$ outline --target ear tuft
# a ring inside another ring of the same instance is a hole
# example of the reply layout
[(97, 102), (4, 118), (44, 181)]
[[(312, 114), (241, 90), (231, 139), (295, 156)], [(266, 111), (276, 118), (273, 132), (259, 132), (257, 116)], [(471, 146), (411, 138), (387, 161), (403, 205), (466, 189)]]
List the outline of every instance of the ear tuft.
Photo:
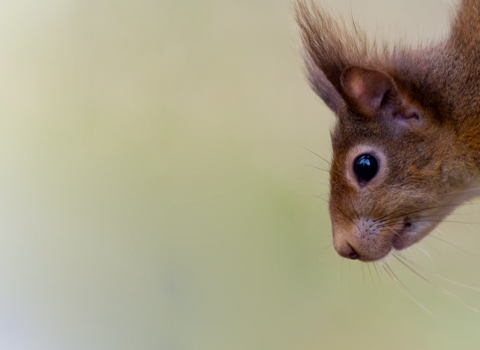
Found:
[(390, 90), (395, 89), (395, 85), (393, 81), (389, 76), (382, 72), (374, 70), (355, 67), (351, 67), (344, 70), (341, 80), (342, 86), (345, 93), (360, 109), (363, 112), (367, 114), (373, 114), (379, 110), (386, 93)]
[(303, 54), (304, 60), (308, 78), (310, 85), (314, 91), (325, 103), (333, 112), (338, 113), (339, 110), (344, 103), (341, 97), (338, 93), (335, 88), (323, 72), (313, 61), (309, 54), (304, 49)]

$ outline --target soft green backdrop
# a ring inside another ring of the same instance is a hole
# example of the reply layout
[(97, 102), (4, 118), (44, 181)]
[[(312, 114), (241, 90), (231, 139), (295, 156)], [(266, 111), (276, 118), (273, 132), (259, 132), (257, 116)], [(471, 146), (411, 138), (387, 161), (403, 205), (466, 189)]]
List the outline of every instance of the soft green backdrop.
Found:
[[(0, 2), (0, 350), (119, 349), (205, 350), (478, 349), (480, 345), (480, 315), (440, 291), (446, 287), (472, 306), (480, 309), (480, 292), (459, 287), (422, 270), (439, 288), (425, 281), (392, 259), (388, 264), (411, 293), (402, 293), (383, 270), (338, 258), (333, 250), (326, 202), (328, 191), (328, 173), (304, 165), (327, 167), (305, 147), (327, 158), (331, 156), (329, 133), (335, 118), (309, 89), (302, 74), (296, 29), (287, 0), (150, 0), (122, 1), (100, 0), (22, 0)], [(449, 5), (439, 0), (387, 0), (349, 1), (331, 0), (326, 3), (334, 12), (356, 17), (370, 32), (386, 38), (402, 37), (413, 41), (446, 32)], [(480, 287), (479, 225), (443, 224), (437, 238), (428, 237), (422, 245), (429, 252), (431, 260), (418, 249), (404, 254), (439, 276)], [(478, 206), (462, 207), (452, 221), (478, 221)]]

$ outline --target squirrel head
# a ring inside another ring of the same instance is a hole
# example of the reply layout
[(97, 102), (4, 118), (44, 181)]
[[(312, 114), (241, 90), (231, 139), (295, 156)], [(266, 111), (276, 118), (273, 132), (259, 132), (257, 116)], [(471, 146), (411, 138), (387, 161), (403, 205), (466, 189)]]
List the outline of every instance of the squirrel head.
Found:
[(313, 89), (336, 115), (337, 122), (332, 135), (333, 157), (330, 173), (330, 193), (329, 208), (332, 224), (334, 248), (340, 256), (365, 262), (379, 260), (385, 257), (393, 250), (402, 250), (418, 242), (427, 235), (464, 199), (463, 190), (469, 176), (468, 155), (464, 145), (458, 141), (456, 125), (449, 118), (449, 103), (435, 89), (427, 84), (429, 72), (424, 70), (423, 75), (410, 73), (420, 70), (414, 64), (421, 64), (424, 52), (411, 50), (408, 54), (403, 53), (389, 54), (369, 45), (357, 28), (351, 33), (317, 7), (302, 0), (297, 3), (296, 14), (304, 47), (304, 58), (310, 83)]
[(332, 135), (333, 159), (330, 174), (330, 200), (329, 204), (335, 249), (341, 256), (368, 261), (374, 261), (383, 258), (393, 249), (400, 250), (408, 247), (424, 238), (453, 208), (449, 205), (453, 200), (449, 190), (456, 185), (457, 169), (453, 168), (450, 160), (456, 155), (453, 131), (441, 122), (435, 112), (422, 107), (421, 102), (414, 100), (409, 91), (404, 91), (390, 74), (382, 71), (360, 67), (347, 67), (339, 77), (342, 89), (337, 101), (341, 102), (336, 113), (339, 120)]

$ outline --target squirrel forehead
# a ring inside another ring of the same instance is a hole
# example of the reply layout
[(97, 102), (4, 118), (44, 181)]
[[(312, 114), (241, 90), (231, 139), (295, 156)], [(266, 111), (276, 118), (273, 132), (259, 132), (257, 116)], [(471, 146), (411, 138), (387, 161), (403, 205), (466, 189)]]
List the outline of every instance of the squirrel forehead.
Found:
[(363, 123), (345, 122), (339, 121), (332, 135), (332, 143), (334, 156), (346, 157), (349, 152), (353, 149), (357, 149), (364, 145), (368, 145), (372, 147), (380, 147), (386, 154), (391, 148), (393, 152), (400, 146), (407, 149), (425, 140), (424, 136), (420, 134), (409, 134), (404, 132), (398, 133), (390, 132), (389, 128), (384, 125), (375, 122)]
[[(375, 144), (384, 147), (386, 153), (390, 148), (396, 154), (400, 145), (404, 151), (408, 149), (413, 151), (418, 147), (438, 138), (440, 132), (444, 135), (448, 130), (426, 120), (421, 127), (415, 128), (411, 128), (386, 118), (365, 118), (346, 109), (339, 112), (335, 127), (331, 135), (334, 154), (344, 154), (352, 148), (360, 144)], [(435, 144), (430, 143), (433, 148)]]

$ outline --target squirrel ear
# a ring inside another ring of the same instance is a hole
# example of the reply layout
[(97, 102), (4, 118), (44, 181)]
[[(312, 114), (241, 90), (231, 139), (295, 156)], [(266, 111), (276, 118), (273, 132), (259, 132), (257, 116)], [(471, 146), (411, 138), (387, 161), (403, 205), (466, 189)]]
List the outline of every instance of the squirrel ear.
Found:
[(341, 81), (342, 86), (345, 93), (360, 109), (363, 112), (367, 114), (374, 114), (381, 106), (385, 96), (389, 90), (395, 89), (395, 85), (393, 81), (389, 76), (382, 72), (374, 70), (356, 67), (351, 67), (344, 70), (342, 74)]
[(330, 81), (328, 79), (324, 73), (313, 61), (309, 54), (304, 50), (303, 54), (303, 58), (306, 66), (308, 79), (311, 87), (314, 91), (325, 103), (333, 112), (338, 113), (339, 109), (344, 103), (344, 101)]

